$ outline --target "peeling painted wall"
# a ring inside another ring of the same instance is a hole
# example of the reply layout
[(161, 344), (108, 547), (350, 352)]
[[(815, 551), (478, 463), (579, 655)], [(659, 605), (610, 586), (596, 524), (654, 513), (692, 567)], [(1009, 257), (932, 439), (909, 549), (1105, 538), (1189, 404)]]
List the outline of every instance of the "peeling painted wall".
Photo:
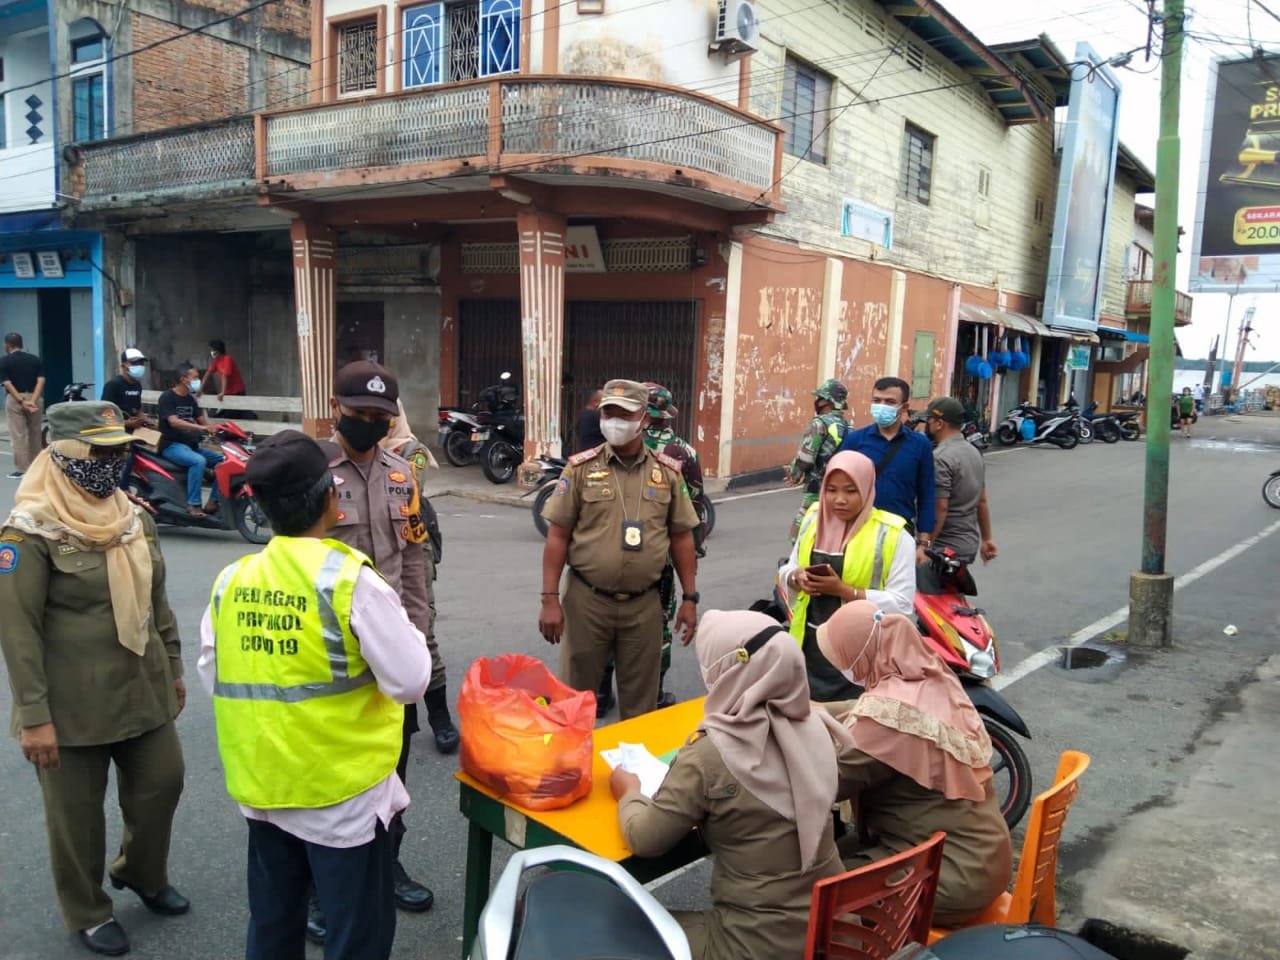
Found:
[[(708, 55), (708, 47), (714, 35), (718, 10), (716, 0), (666, 0), (657, 8), (651, 0), (608, 0), (605, 15), (579, 14), (575, 4), (560, 4), (560, 69), (562, 73), (630, 78), (680, 86), (737, 105), (739, 66), (718, 55)], [(541, 31), (534, 33), (535, 46), (541, 42)]]
[(838, 334), (836, 375), (850, 391), (850, 417), (856, 422), (866, 419), (872, 385), (884, 372), (889, 322), (890, 278), (891, 270), (858, 261), (845, 261), (842, 290), (842, 320)]

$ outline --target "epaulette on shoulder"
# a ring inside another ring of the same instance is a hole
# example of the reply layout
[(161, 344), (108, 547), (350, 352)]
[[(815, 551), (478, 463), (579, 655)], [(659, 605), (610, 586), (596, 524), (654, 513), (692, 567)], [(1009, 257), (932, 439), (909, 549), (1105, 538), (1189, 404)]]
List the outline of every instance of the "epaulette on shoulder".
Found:
[(683, 465), (681, 461), (671, 456), (664, 451), (656, 454), (658, 461), (676, 474), (681, 476), (683, 469)]
[(599, 453), (601, 448), (597, 447), (582, 451), (571, 456), (568, 461), (569, 465), (575, 467), (582, 465), (594, 459)]

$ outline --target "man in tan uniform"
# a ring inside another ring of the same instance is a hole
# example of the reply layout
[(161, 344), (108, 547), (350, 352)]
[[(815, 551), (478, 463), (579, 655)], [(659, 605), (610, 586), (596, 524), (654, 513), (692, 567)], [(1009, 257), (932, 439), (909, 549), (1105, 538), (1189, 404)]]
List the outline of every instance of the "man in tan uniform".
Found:
[[(664, 614), (657, 588), (669, 554), (684, 592), (674, 628), (686, 645), (692, 640), (696, 623), (696, 558), (693, 530), (700, 523), (683, 483), (679, 461), (646, 448), (641, 437), (648, 403), (648, 389), (635, 381), (613, 380), (606, 384), (599, 409), (605, 445), (572, 456), (543, 514), (550, 526), (543, 558), (543, 582), (538, 629), (554, 645), (562, 640), (560, 678), (578, 690), (597, 690), (610, 653), (616, 662), (620, 717), (626, 719), (655, 709), (658, 691)], [(562, 602), (559, 587), (566, 561), (570, 569)]]
[[(394, 376), (378, 364), (362, 361), (346, 365), (335, 375), (335, 398), (331, 401), (337, 428), (332, 442), (320, 444), (331, 457), (329, 464), (337, 490), (340, 513), (330, 536), (364, 553), (400, 597), (410, 621), (426, 636), (432, 631), (432, 601), (422, 545), (429, 537), (422, 517), (423, 509), (410, 462), (379, 447), (397, 413), (398, 384)], [(433, 905), (433, 891), (410, 878), (398, 859), (405, 831), (402, 816), (396, 813), (390, 827), (395, 855), (394, 892), (397, 907), (411, 911), (425, 911)], [(406, 778), (411, 736), (419, 730), (416, 705), (405, 707), (404, 739), (397, 771), (403, 783)], [(313, 899), (308, 915), (307, 936), (315, 942), (324, 942), (324, 919)]]

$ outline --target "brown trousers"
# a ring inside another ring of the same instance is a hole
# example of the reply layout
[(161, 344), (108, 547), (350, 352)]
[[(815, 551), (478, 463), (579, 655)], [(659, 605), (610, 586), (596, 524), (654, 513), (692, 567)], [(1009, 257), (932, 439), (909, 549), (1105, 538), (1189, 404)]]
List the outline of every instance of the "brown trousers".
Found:
[(113, 901), (103, 889), (106, 839), (104, 804), (110, 763), (115, 763), (123, 831), (121, 849), (111, 865), (111, 874), (152, 895), (168, 884), (167, 865), (172, 821), (183, 786), (184, 762), (174, 722), (129, 740), (93, 746), (60, 748), (61, 767), (38, 771), (43, 796), (52, 872), (64, 922), (69, 929), (82, 930), (101, 924), (113, 916)]
[(26, 472), (42, 449), (42, 431), (43, 409), (41, 404), (37, 403), (37, 410), (33, 413), (24, 409), (21, 403), (6, 392), (6, 412), (15, 472)]
[(428, 686), (428, 692), (445, 687), (447, 679), (445, 663), (440, 654), (434, 630), (436, 615), (436, 607), (434, 593), (434, 582), (436, 578), (436, 564), (430, 543), (424, 543), (427, 592), (431, 617), (431, 625), (425, 635), (426, 644), (431, 657), (431, 671)]
[(658, 591), (651, 590), (633, 599), (621, 602), (597, 595), (575, 577), (569, 576), (563, 599), (565, 632), (562, 640), (559, 673), (562, 680), (574, 689), (596, 691), (599, 687), (605, 666), (611, 654), (615, 661), (620, 719), (625, 719), (656, 710), (662, 649), (663, 611)]

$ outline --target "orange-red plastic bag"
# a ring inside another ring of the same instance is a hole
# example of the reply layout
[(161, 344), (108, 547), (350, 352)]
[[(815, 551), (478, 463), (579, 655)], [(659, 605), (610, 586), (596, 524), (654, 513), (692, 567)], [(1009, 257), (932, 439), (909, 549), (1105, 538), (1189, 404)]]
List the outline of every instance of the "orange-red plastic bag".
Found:
[(557, 679), (540, 660), (528, 655), (505, 654), (476, 660), (467, 671), (458, 702), (461, 741), (460, 764), (467, 773), (518, 806), (539, 811), (566, 807), (591, 791), (596, 694), (574, 690)]

